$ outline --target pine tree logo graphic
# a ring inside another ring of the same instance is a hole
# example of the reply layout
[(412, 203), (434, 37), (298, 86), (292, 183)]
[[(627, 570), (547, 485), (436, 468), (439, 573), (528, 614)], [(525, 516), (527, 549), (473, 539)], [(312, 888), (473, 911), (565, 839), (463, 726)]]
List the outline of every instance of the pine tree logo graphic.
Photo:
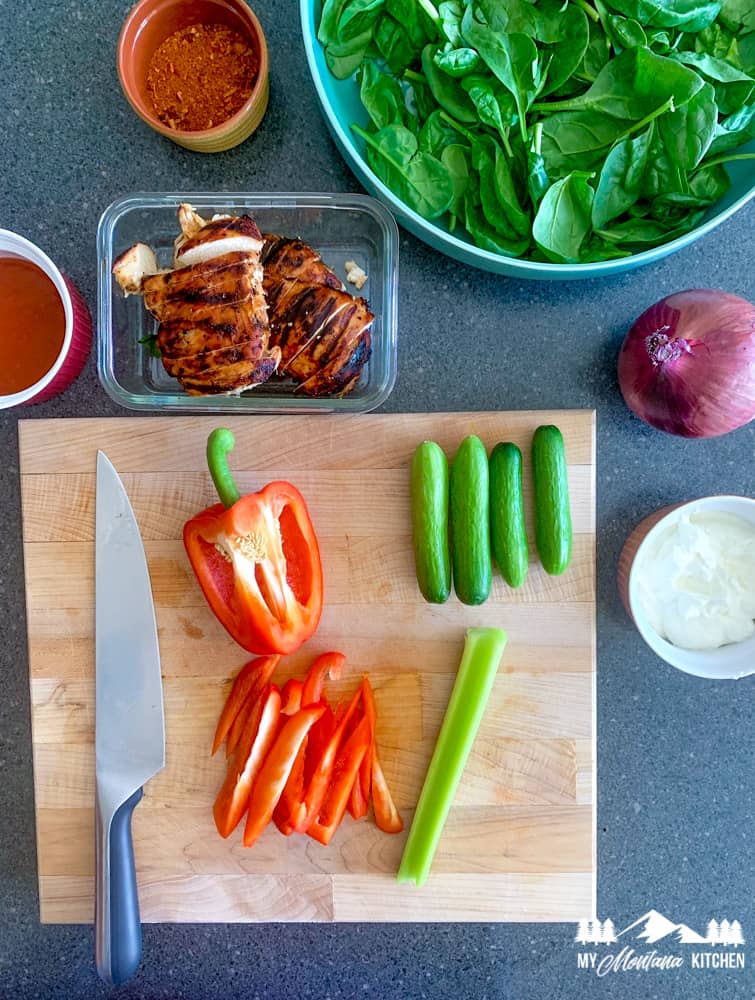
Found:
[(601, 921), (594, 917), (579, 920), (574, 942), (579, 945), (608, 945), (616, 943), (626, 935), (625, 941), (633, 939), (642, 944), (653, 944), (666, 938), (679, 944), (694, 945), (706, 944), (715, 947), (720, 946), (738, 948), (746, 944), (741, 924), (738, 920), (712, 919), (708, 922), (705, 937), (684, 923), (673, 922), (656, 910), (652, 910), (617, 932), (611, 918)]

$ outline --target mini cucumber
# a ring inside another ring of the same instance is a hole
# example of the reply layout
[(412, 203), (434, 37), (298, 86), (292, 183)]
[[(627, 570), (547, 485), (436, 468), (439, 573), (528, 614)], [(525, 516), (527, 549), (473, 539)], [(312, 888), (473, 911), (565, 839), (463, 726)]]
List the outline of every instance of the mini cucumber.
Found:
[(478, 437), (471, 435), (462, 442), (452, 462), (450, 474), (450, 509), (452, 544), (452, 559), (454, 587), (459, 600), (468, 605), (480, 605), (489, 597), (492, 576), (489, 507), (489, 471), (487, 455), (484, 446)]
[(413, 540), (417, 581), (421, 592), (428, 602), (442, 604), (448, 599), (451, 585), (450, 549), (448, 532), (449, 478), (448, 462), (443, 451), (435, 442), (425, 441), (417, 447), (413, 457), (411, 469), (411, 488)]
[(559, 429), (551, 424), (537, 427), (533, 438), (532, 453), (535, 506), (535, 533), (537, 548), (543, 567), (549, 574), (558, 575), (564, 572), (570, 562), (572, 547), (572, 527), (569, 498), (566, 457), (563, 438)]
[(525, 524), (522, 483), (522, 455), (520, 449), (512, 443), (498, 443), (490, 456), (490, 512), (492, 552), (503, 577), (511, 587), (519, 587), (524, 582), (528, 567), (528, 547)]

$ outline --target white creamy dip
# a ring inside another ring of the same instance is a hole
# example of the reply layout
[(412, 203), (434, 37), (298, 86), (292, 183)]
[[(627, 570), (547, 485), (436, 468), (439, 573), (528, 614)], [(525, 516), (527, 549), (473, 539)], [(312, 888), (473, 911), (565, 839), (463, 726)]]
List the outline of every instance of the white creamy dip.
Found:
[(736, 515), (718, 511), (703, 511), (683, 515), (658, 536), (644, 552), (637, 567), (638, 593), (642, 608), (652, 628), (662, 637), (679, 647), (695, 650), (715, 649), (725, 644), (742, 641), (755, 633), (755, 525)]

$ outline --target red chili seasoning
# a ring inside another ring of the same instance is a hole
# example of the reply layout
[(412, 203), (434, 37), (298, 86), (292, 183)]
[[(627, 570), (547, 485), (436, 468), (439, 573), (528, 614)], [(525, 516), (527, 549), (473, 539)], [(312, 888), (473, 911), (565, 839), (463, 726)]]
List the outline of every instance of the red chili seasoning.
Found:
[(241, 33), (223, 24), (197, 24), (174, 32), (156, 50), (150, 62), (147, 78), (148, 91), (156, 114), (164, 124), (181, 131), (201, 131), (219, 125), (237, 112), (250, 96), (259, 68), (257, 53)]

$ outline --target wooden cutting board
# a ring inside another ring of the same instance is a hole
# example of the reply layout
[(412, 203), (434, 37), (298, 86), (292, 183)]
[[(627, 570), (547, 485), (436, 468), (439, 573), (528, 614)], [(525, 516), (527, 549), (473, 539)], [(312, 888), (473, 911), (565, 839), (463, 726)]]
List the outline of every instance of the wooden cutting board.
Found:
[[(143, 921), (574, 921), (595, 912), (595, 413), (561, 411), (305, 417), (256, 417), (228, 419), (238, 441), (231, 461), (243, 494), (279, 477), (292, 480), (306, 496), (321, 544), (327, 598), (320, 628), (306, 648), (280, 665), (279, 680), (301, 671), (316, 653), (336, 647), (349, 657), (340, 689), (350, 691), (369, 670), (378, 703), (378, 738), (387, 777), (408, 828), (460, 658), (465, 630), (472, 625), (501, 625), (510, 635), (504, 660), (429, 879), (421, 890), (394, 882), (405, 837), (383, 835), (368, 818), (356, 823), (348, 815), (329, 847), (269, 829), (253, 849), (242, 848), (240, 829), (224, 842), (215, 831), (210, 807), (224, 776), (224, 760), (210, 757), (211, 736), (231, 678), (247, 658), (211, 616), (179, 541), (185, 520), (215, 500), (204, 458), (206, 438), (216, 418), (32, 420), (19, 423), (41, 920), (45, 922), (89, 922), (93, 917), (95, 455), (104, 449), (121, 475), (140, 525), (149, 564), (159, 629), (166, 718), (166, 768), (148, 784), (132, 823)], [(532, 512), (529, 451), (532, 432), (541, 422), (560, 425), (566, 441), (575, 539), (573, 563), (563, 577), (549, 578), (535, 562), (522, 589), (512, 592), (497, 575), (489, 602), (472, 609), (452, 598), (442, 607), (425, 604), (416, 587), (411, 549), (408, 468), (413, 450), (422, 439), (436, 439), (451, 457), (464, 435), (476, 432), (490, 450), (498, 440), (514, 440), (523, 449), (527, 511)]]

